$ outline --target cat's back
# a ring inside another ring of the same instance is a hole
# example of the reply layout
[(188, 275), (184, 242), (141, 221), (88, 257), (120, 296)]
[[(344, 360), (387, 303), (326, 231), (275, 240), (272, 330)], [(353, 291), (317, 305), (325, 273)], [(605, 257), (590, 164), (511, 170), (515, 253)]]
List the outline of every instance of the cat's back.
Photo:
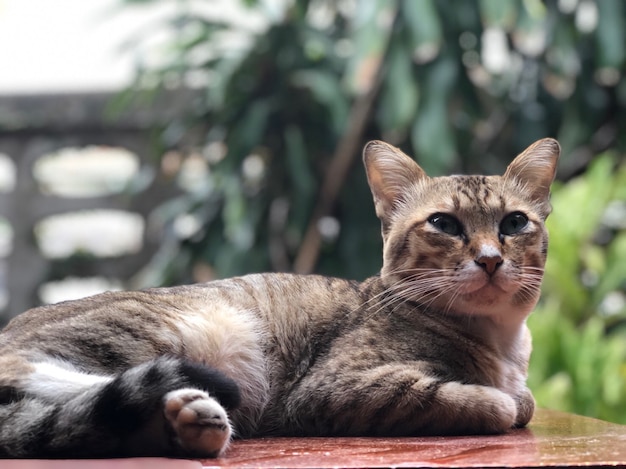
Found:
[(238, 311), (248, 311), (263, 320), (274, 321), (273, 314), (282, 317), (304, 314), (310, 319), (317, 314), (332, 314), (338, 308), (351, 308), (362, 296), (359, 283), (342, 279), (313, 275), (304, 275), (273, 273), (245, 275), (244, 276), (189, 285), (155, 288), (133, 291), (106, 292), (88, 297), (33, 308), (13, 318), (2, 331), (3, 337), (37, 334), (37, 330), (58, 328), (67, 331), (67, 327), (108, 323), (123, 328), (123, 323), (141, 322), (148, 328), (153, 325), (172, 327), (175, 323), (190, 317), (212, 317), (215, 311), (222, 307)]
[(100, 371), (103, 366), (114, 373), (161, 355), (181, 356), (223, 368), (238, 366), (244, 361), (260, 361), (250, 356), (269, 353), (287, 355), (295, 354), (307, 341), (341, 331), (340, 322), (358, 310), (364, 296), (368, 294), (359, 282), (314, 275), (268, 273), (255, 274), (198, 284), (131, 291), (108, 292), (84, 298), (33, 308), (14, 318), (0, 334), (0, 350), (19, 351), (30, 356), (53, 355), (75, 361), (78, 356), (83, 369)]

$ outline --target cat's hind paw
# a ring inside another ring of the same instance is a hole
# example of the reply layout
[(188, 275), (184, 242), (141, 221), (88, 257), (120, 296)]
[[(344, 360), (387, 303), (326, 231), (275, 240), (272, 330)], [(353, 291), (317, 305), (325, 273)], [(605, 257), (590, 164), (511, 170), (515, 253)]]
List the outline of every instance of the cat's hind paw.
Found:
[(224, 408), (206, 392), (195, 389), (180, 389), (166, 394), (164, 398), (164, 415), (174, 431), (176, 443), (180, 448), (184, 455), (192, 457), (217, 457), (225, 450), (229, 443), (232, 432), (231, 426)]

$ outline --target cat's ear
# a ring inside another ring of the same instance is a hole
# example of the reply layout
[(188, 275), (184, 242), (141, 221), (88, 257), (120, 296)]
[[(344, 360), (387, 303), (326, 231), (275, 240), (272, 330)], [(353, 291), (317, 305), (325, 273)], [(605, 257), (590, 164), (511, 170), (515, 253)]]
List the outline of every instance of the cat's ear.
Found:
[(560, 153), (560, 146), (556, 140), (550, 138), (546, 138), (537, 141), (531, 145), (513, 160), (513, 161), (508, 167), (504, 175), (504, 179), (514, 179), (529, 191), (533, 199), (540, 202), (548, 201), (550, 192), (550, 186), (554, 179), (556, 173), (557, 163)]
[(425, 173), (414, 160), (395, 147), (382, 141), (371, 141), (364, 146), (363, 157), (368, 180), (373, 196), (377, 215), (384, 223), (409, 189), (416, 181), (427, 177)]

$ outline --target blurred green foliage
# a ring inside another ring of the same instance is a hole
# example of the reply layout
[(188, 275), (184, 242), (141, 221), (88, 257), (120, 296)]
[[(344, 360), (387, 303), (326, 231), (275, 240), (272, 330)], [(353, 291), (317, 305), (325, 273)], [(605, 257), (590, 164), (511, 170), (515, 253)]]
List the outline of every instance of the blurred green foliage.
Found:
[(584, 175), (571, 180), (566, 184), (555, 184), (552, 197), (554, 211), (547, 222), (550, 233), (550, 249), (544, 277), (544, 290), (540, 305), (529, 320), (535, 344), (531, 362), (529, 383), (539, 404), (547, 407), (577, 412), (626, 424), (626, 163), (616, 168), (615, 155), (605, 153), (595, 160)]
[[(158, 2), (172, 5), (172, 14), (153, 31), (169, 33), (155, 64), (138, 55), (137, 87), (119, 98), (119, 103), (166, 88), (194, 86), (199, 92), (188, 113), (160, 128), (162, 166), (180, 181), (183, 193), (153, 214), (166, 231), (162, 247), (139, 281), (151, 285), (190, 282), (257, 271), (290, 270), (309, 271), (361, 279), (378, 272), (381, 257), (379, 227), (359, 160), (360, 147), (370, 138), (384, 139), (412, 154), (431, 175), (459, 172), (501, 173), (510, 159), (539, 137), (556, 136), (563, 148), (558, 177), (565, 182), (589, 169), (583, 176), (554, 187), (554, 214), (550, 217), (551, 244), (543, 301), (531, 320), (535, 345), (530, 381), (540, 404), (626, 422), (624, 295), (626, 244), (623, 222), (626, 179), (618, 160), (626, 150), (626, 134), (618, 132), (626, 122), (626, 82), (624, 78), (626, 5), (620, 0), (296, 0), (280, 2), (241, 1), (242, 17), (229, 18), (212, 14), (209, 2), (154, 0), (120, 0), (134, 8)], [(132, 46), (140, 50), (149, 31), (138, 36)], [(593, 158), (610, 148), (616, 154)], [(308, 233), (318, 236), (318, 243), (309, 243)]]

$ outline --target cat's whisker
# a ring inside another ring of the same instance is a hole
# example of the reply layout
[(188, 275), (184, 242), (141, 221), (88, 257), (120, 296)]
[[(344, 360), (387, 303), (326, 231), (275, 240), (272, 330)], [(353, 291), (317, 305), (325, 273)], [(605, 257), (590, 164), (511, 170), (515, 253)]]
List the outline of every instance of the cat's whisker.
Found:
[[(382, 310), (388, 307), (394, 303), (405, 301), (400, 296), (393, 295), (393, 291), (391, 288), (387, 288), (358, 306), (353, 312), (361, 308), (371, 312), (366, 318), (367, 321), (376, 315)], [(375, 311), (371, 311), (374, 307)], [(379, 300), (382, 298), (382, 301)]]
[[(382, 291), (369, 298), (365, 301), (357, 304), (354, 308), (350, 310), (346, 313), (347, 315), (352, 314), (362, 309), (366, 310), (366, 311), (371, 309), (374, 307), (378, 307), (380, 308), (385, 306), (387, 298), (392, 292), (388, 289), (383, 289)], [(382, 297), (383, 301), (379, 301)], [(393, 298), (390, 299), (393, 300)]]
[(527, 282), (523, 283), (519, 291), (520, 296), (526, 301), (530, 301), (536, 298), (540, 291), (541, 282), (538, 278), (535, 282)]
[(365, 317), (365, 321), (368, 321), (378, 315), (382, 311), (389, 311), (396, 307), (392, 305), (395, 303), (402, 303), (404, 300), (400, 298), (394, 298), (396, 299), (391, 299), (387, 301), (382, 302), (378, 304), (378, 308), (372, 311)]
[[(386, 300), (377, 304), (378, 308), (369, 315), (369, 319), (388, 307), (390, 314), (394, 313), (400, 307), (412, 298), (420, 298), (421, 302), (428, 300), (425, 304), (429, 305), (439, 297), (450, 283), (449, 279), (444, 277), (436, 278), (439, 281), (434, 283), (432, 278), (422, 284), (415, 283), (415, 281), (402, 281), (394, 284), (387, 288), (381, 295), (390, 295)], [(373, 307), (369, 306), (370, 310)]]
[(401, 280), (417, 278), (422, 278), (436, 275), (441, 274), (446, 274), (453, 273), (455, 269), (447, 268), (434, 269), (430, 268), (423, 268), (421, 269), (405, 269), (398, 271), (391, 272), (387, 275), (394, 276), (401, 276)]
[(460, 290), (461, 289), (457, 288), (452, 291), (452, 293), (449, 299), (444, 308), (443, 311), (444, 314), (448, 314), (451, 310), (453, 305), (460, 294)]
[(437, 277), (433, 278), (429, 278), (427, 282), (426, 281), (419, 284), (405, 282), (401, 285), (398, 285), (398, 288), (402, 287), (402, 294), (410, 298), (420, 298), (420, 303), (421, 303), (429, 307), (439, 298), (446, 293), (449, 289), (454, 287), (454, 282), (448, 277)]

